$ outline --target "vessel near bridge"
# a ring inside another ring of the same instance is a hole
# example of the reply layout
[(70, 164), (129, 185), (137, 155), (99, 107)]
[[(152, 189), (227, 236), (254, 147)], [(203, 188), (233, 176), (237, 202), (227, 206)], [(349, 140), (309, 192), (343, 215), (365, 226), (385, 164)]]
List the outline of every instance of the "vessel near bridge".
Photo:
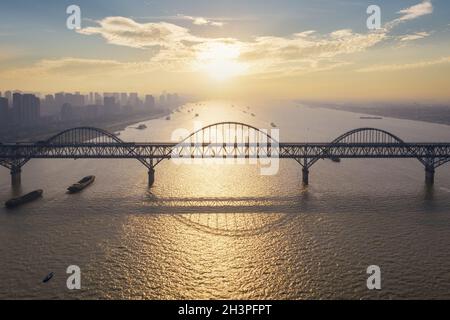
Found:
[(0, 164), (10, 170), (12, 185), (20, 184), (22, 167), (32, 159), (138, 159), (148, 170), (149, 187), (153, 185), (155, 180), (155, 168), (162, 160), (176, 158), (189, 158), (212, 159), (216, 158), (237, 159), (253, 159), (270, 158), (293, 159), (302, 167), (302, 181), (304, 185), (309, 185), (309, 170), (320, 159), (348, 159), (389, 158), (414, 159), (422, 163), (425, 169), (425, 180), (428, 185), (434, 184), (435, 169), (450, 161), (450, 142), (444, 143), (405, 142), (400, 138), (384, 130), (373, 128), (361, 128), (348, 131), (330, 142), (286, 143), (278, 141), (264, 130), (240, 122), (221, 122), (209, 125), (191, 134), (179, 142), (126, 142), (111, 133), (101, 129), (89, 127), (83, 127), (68, 129), (46, 140), (33, 143), (10, 143), (0, 144)]

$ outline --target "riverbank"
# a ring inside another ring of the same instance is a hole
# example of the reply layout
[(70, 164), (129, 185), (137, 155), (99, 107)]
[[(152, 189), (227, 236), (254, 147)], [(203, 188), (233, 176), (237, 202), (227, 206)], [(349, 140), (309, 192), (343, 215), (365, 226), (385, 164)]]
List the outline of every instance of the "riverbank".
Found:
[(79, 127), (93, 127), (105, 130), (112, 133), (125, 129), (128, 126), (141, 122), (165, 117), (173, 112), (168, 109), (164, 109), (159, 112), (144, 113), (127, 116), (125, 119), (123, 116), (100, 120), (93, 120), (75, 121), (67, 123), (59, 123), (48, 126), (37, 128), (20, 130), (19, 132), (7, 132), (1, 136), (0, 141), (5, 142), (21, 142), (40, 141), (45, 140), (52, 136), (57, 134), (62, 131), (72, 128)]
[(445, 125), (450, 125), (450, 106), (444, 105), (407, 105), (389, 104), (373, 106), (359, 106), (350, 104), (346, 105), (326, 103), (308, 102), (299, 102), (311, 107), (318, 107), (327, 109), (336, 110), (379, 117), (384, 117), (407, 120), (419, 121)]

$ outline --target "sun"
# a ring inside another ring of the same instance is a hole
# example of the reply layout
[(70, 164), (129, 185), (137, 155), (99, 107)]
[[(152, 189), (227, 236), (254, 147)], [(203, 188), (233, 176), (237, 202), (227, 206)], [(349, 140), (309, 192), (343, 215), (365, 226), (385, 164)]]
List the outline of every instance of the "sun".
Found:
[(241, 51), (240, 46), (233, 44), (229, 44), (221, 42), (214, 42), (212, 43), (208, 43), (201, 47), (196, 58), (196, 65), (198, 69), (208, 74), (212, 78), (219, 81), (223, 81), (244, 74), (248, 67), (243, 63), (238, 61)]

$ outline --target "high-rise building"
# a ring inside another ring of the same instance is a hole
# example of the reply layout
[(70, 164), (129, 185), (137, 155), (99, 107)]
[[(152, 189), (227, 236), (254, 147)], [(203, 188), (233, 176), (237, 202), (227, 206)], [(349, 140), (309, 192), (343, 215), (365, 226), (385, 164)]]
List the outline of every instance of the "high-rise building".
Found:
[(77, 91), (73, 97), (73, 105), (78, 106), (84, 106), (85, 104), (85, 99), (84, 95), (82, 95), (78, 92)]
[(55, 103), (55, 99), (53, 95), (51, 94), (49, 94), (45, 96), (44, 100), (44, 104), (48, 106), (53, 106)]
[(35, 125), (39, 121), (40, 117), (40, 99), (33, 94), (29, 94), (13, 93), (13, 123), (20, 125)]
[(126, 93), (121, 93), (120, 96), (120, 102), (121, 106), (127, 106), (128, 104), (128, 94)]
[(129, 105), (130, 105), (135, 108), (139, 106), (139, 100), (138, 93), (130, 93), (129, 96)]
[(9, 112), (8, 99), (4, 97), (0, 97), (0, 126), (4, 126), (8, 124), (9, 122)]
[(23, 105), (23, 99), (22, 94), (18, 93), (13, 93), (12, 104), (12, 117), (13, 123), (18, 125), (21, 124), (22, 111)]
[(57, 107), (62, 107), (62, 106), (65, 102), (64, 93), (62, 92), (58, 93), (56, 93), (55, 96), (55, 103)]
[(115, 102), (116, 102), (120, 104), (120, 94), (121, 93), (115, 92), (111, 95), (115, 98)]
[(160, 94), (159, 103), (161, 106), (165, 106), (166, 104), (166, 96), (167, 95), (163, 94), (161, 96)]
[(21, 123), (23, 123), (27, 125), (36, 125), (40, 118), (40, 99), (35, 96), (36, 95), (30, 94), (24, 94), (23, 97), (23, 115), (21, 121)]
[(118, 112), (119, 111), (119, 107), (115, 100), (116, 99), (112, 96), (107, 96), (105, 97), (104, 98), (104, 110), (106, 114), (113, 114)]
[(98, 105), (102, 105), (103, 100), (101, 94), (97, 92), (95, 92), (94, 95), (95, 104)]
[(6, 91), (5, 94), (5, 98), (8, 99), (8, 106), (10, 107), (12, 104), (12, 92), (10, 91)]
[(145, 108), (149, 110), (151, 110), (155, 108), (155, 97), (154, 99), (153, 95), (146, 95), (145, 98)]

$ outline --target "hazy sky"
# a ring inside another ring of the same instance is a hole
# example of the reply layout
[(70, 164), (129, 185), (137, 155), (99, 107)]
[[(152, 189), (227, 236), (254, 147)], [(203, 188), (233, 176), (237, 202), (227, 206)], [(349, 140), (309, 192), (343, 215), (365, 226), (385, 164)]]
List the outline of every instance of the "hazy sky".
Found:
[[(152, 0), (48, 1), (17, 0), (2, 2), (0, 12), (0, 90), (17, 89), (48, 92), (59, 91), (134, 91), (157, 94), (164, 90), (200, 95), (206, 97), (241, 97), (364, 100), (450, 100), (450, 2), (446, 0), (380, 0), (376, 1), (356, 0), (238, 0)], [(81, 8), (82, 28), (77, 31), (66, 29), (66, 7), (76, 3)], [(378, 4), (382, 11), (382, 30), (368, 31), (366, 9), (371, 4)]]

